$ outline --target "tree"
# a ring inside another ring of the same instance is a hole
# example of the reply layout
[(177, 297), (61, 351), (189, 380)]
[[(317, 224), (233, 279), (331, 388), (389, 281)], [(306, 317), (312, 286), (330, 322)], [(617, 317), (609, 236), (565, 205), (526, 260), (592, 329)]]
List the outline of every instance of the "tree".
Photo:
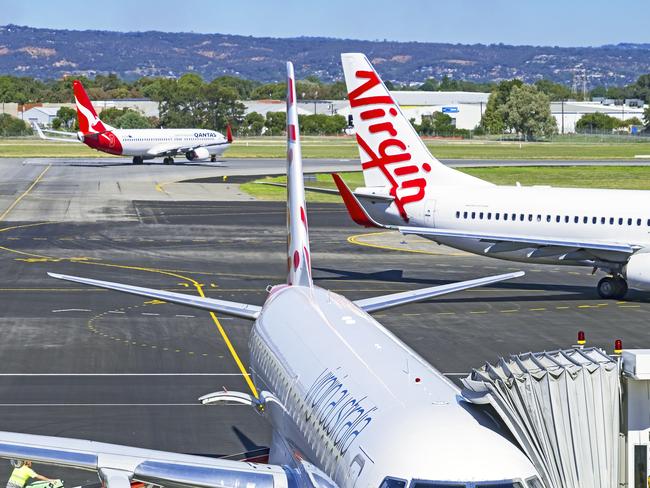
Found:
[(524, 83), (520, 80), (517, 79), (500, 82), (490, 95), (485, 111), (481, 120), (481, 125), (486, 132), (493, 134), (501, 134), (506, 130), (507, 126), (505, 122), (506, 115), (505, 110), (506, 104), (514, 87), (521, 87)]
[(237, 91), (233, 88), (222, 85), (218, 80), (214, 80), (203, 89), (203, 94), (205, 101), (205, 118), (201, 123), (201, 127), (210, 128), (217, 130), (224, 130), (228, 124), (239, 125), (243, 119), (245, 107), (239, 100)]
[(69, 107), (64, 106), (59, 108), (56, 115), (57, 119), (59, 119), (61, 126), (68, 128), (72, 128), (74, 125), (77, 118), (77, 114), (75, 110)]
[(126, 108), (122, 109), (112, 107), (103, 110), (100, 115), (102, 120), (109, 125), (119, 128), (128, 129), (149, 128), (153, 127), (149, 119), (134, 110)]
[(650, 104), (644, 111), (644, 121), (646, 128), (650, 128)]
[(286, 112), (268, 112), (266, 115), (266, 120), (265, 125), (268, 131), (264, 134), (271, 135), (278, 135), (282, 134), (286, 127)]
[(544, 93), (548, 96), (551, 101), (558, 101), (565, 100), (571, 97), (572, 93), (570, 88), (564, 85), (558, 83), (554, 83), (548, 80), (539, 80), (535, 82), (535, 87), (540, 91)]
[(599, 131), (610, 132), (615, 128), (619, 126), (620, 121), (616, 118), (600, 112), (585, 114), (576, 122), (576, 132), (588, 132)]
[(18, 136), (31, 135), (32, 131), (30, 127), (23, 121), (3, 112), (0, 116), (0, 135), (5, 137), (10, 136)]
[(547, 137), (557, 132), (557, 123), (550, 110), (550, 102), (548, 96), (538, 91), (537, 88), (531, 85), (523, 85), (521, 86), (513, 86), (509, 97), (504, 109), (504, 120), (507, 126), (511, 127), (518, 133), (522, 134), (527, 139), (535, 139), (541, 137)]
[(244, 118), (239, 131), (240, 135), (251, 135), (258, 136), (262, 134), (265, 124), (265, 117), (257, 112), (249, 112)]

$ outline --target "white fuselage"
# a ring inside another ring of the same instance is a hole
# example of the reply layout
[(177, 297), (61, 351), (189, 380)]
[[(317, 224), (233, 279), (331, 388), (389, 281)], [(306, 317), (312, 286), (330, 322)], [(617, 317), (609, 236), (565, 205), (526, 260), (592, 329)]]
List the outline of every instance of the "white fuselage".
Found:
[[(584, 240), (615, 244), (626, 243), (643, 247), (650, 246), (650, 191), (537, 187), (518, 187), (486, 185), (471, 187), (440, 186), (427, 187), (427, 197), (420, 202), (409, 206), (409, 225), (510, 236), (534, 236), (541, 239), (563, 238), (579, 242)], [(559, 260), (558, 256), (548, 257), (529, 257), (530, 249), (523, 248), (518, 250), (490, 253), (491, 257), (524, 262), (564, 264), (594, 264), (578, 254)], [(436, 237), (435, 240), (452, 247), (483, 255), (491, 243), (476, 239)], [(375, 203), (368, 210), (377, 218), (398, 225), (405, 225), (393, 207)]]
[[(156, 157), (168, 151), (170, 155), (182, 154), (189, 149), (204, 146), (210, 155), (221, 156), (228, 146), (226, 138), (218, 132), (204, 129), (115, 129), (111, 131), (119, 142), (119, 154), (127, 156), (139, 156), (146, 159)], [(100, 145), (97, 149), (104, 149)], [(176, 148), (182, 148), (178, 152)]]
[(492, 423), (463, 400), (459, 390), (441, 374), (367, 314), (343, 297), (316, 287), (279, 286), (272, 291), (253, 329), (250, 341), (251, 367), (256, 385), (262, 391), (269, 391), (279, 399), (279, 403), (267, 403), (266, 412), (275, 430), (269, 462), (285, 464), (297, 453), (327, 474), (341, 487), (379, 487), (383, 479), (388, 476), (406, 481), (427, 480), (466, 482), (523, 479), (536, 475), (532, 464), (518, 448), (495, 431), (485, 426)]

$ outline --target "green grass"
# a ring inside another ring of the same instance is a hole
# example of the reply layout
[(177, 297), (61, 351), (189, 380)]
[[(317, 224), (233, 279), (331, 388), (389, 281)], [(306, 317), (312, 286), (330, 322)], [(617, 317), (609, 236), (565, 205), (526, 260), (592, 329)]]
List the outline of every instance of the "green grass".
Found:
[[(599, 188), (650, 190), (650, 167), (624, 166), (580, 166), (576, 167), (506, 167), (484, 168), (464, 168), (460, 171), (500, 185), (513, 185), (518, 182), (525, 186), (536, 185), (547, 185), (559, 187)], [(240, 185), (241, 189), (257, 198), (267, 200), (284, 200), (286, 196), (286, 189), (260, 184), (261, 181), (286, 182), (286, 177), (268, 177)], [(326, 188), (336, 188), (329, 174), (316, 174), (316, 181), (307, 181), (305, 185)], [(342, 173), (344, 179), (352, 189), (364, 185), (362, 172)], [(313, 202), (341, 202), (340, 197), (336, 195), (329, 195), (307, 192), (307, 200)]]
[[(438, 140), (425, 140), (427, 145), (435, 156), (442, 159), (467, 159), (472, 160), (495, 159), (563, 159), (573, 160), (588, 159), (632, 159), (637, 155), (650, 154), (650, 143), (640, 142), (604, 142), (600, 143), (568, 142), (553, 142), (525, 143), (478, 140), (466, 141)], [(0, 138), (0, 157), (106, 157), (106, 154), (91, 149), (82, 144), (60, 143), (40, 140), (36, 138)], [(310, 158), (354, 159), (359, 157), (355, 140), (351, 137), (312, 137), (302, 137), (303, 157)], [(283, 137), (238, 138), (225, 154), (225, 158), (285, 158), (286, 143)]]

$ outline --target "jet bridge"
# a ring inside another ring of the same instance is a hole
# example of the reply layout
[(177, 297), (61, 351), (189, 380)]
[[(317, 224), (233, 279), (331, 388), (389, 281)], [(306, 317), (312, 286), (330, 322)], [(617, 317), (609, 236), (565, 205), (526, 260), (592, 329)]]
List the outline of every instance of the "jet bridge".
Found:
[[(597, 348), (574, 349), (522, 354), (501, 359), (494, 365), (486, 364), (462, 380), (465, 387), (462, 395), (475, 404), (491, 404), (535, 466), (546, 488), (610, 488), (618, 486), (620, 481), (625, 479), (625, 470), (620, 461), (627, 451), (623, 447), (620, 414), (622, 405), (620, 363), (619, 358), (614, 358)], [(650, 390), (646, 385), (645, 426), (648, 426), (648, 394)], [(648, 445), (647, 433), (644, 442)]]

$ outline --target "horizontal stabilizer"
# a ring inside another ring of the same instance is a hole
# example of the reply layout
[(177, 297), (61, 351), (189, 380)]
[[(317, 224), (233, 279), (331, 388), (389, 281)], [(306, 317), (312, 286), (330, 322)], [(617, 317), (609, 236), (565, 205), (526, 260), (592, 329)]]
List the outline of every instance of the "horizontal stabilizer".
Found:
[[(358, 198), (364, 198), (377, 201), (385, 201), (390, 202), (394, 201), (394, 197), (390, 196), (382, 195), (367, 194), (363, 193), (353, 192), (354, 195)], [(338, 189), (325, 188), (317, 187), (312, 187), (306, 186), (304, 191), (315, 193), (319, 193), (333, 195), (341, 195)], [(279, 187), (286, 188), (286, 183), (260, 181), (262, 182), (257, 183), (266, 185)]]
[[(32, 127), (37, 133), (40, 139), (52, 141), (65, 142), (80, 143), (76, 133), (65, 132), (61, 131), (43, 130), (36, 122), (32, 123)], [(44, 132), (60, 135), (64, 135), (68, 137), (57, 137), (47, 136)]]
[(515, 272), (448, 284), (376, 297), (359, 300), (354, 301), (355, 305), (367, 312), (373, 312), (383, 310), (408, 303), (421, 301), (442, 295), (491, 284), (523, 276), (525, 274), (523, 271)]
[(54, 278), (88, 285), (122, 292), (135, 295), (161, 300), (167, 302), (220, 313), (232, 316), (253, 320), (257, 318), (261, 310), (261, 307), (253, 305), (192, 295), (135, 286), (80, 277), (51, 273), (47, 274)]

